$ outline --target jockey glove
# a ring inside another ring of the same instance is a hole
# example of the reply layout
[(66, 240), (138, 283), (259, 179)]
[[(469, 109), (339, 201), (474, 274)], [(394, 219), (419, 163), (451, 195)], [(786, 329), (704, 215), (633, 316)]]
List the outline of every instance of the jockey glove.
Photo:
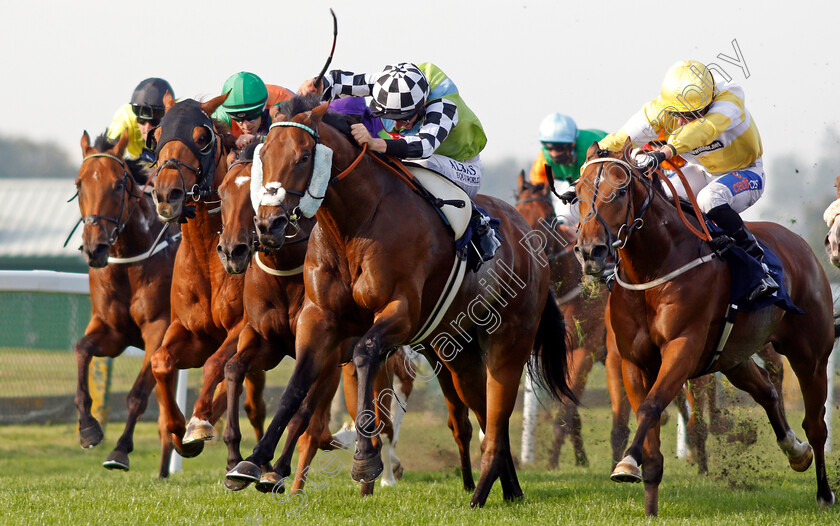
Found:
[(568, 204), (573, 203), (576, 199), (576, 193), (574, 188), (568, 190), (558, 196), (561, 202), (568, 205)]
[(652, 152), (646, 153), (642, 161), (642, 166), (647, 168), (651, 170), (655, 170), (666, 157), (665, 153), (658, 151), (654, 151)]

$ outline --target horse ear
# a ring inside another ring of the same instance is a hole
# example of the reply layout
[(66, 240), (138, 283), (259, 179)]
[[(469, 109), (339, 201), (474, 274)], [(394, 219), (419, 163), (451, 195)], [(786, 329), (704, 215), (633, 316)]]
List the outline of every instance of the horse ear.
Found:
[(599, 145), (597, 141), (593, 141), (593, 144), (588, 148), (586, 156), (586, 159), (589, 160), (597, 156), (600, 149)]
[(167, 90), (164, 95), (163, 100), (164, 106), (166, 111), (167, 111), (175, 104), (175, 100), (170, 91), (168, 90)]
[(518, 195), (522, 193), (524, 189), (525, 178), (525, 174), (524, 170), (521, 170), (517, 178), (517, 191)]
[(82, 135), (80, 143), (83, 155), (84, 156), (90, 148), (90, 141), (89, 136), (87, 131), (85, 130)]
[(288, 120), (288, 117), (282, 113), (277, 105), (273, 105), (269, 111), (272, 121), (272, 123), (277, 122), (284, 121)]
[(119, 140), (115, 147), (112, 150), (115, 156), (121, 158), (123, 157), (125, 150), (129, 140), (129, 135), (124, 131), (121, 135)]
[(311, 113), (313, 117), (320, 121), (323, 117), (327, 111), (329, 107), (329, 102), (326, 102), (313, 109)]
[(200, 107), (207, 115), (211, 115), (223, 104), (227, 97), (229, 93), (225, 93), (201, 104)]

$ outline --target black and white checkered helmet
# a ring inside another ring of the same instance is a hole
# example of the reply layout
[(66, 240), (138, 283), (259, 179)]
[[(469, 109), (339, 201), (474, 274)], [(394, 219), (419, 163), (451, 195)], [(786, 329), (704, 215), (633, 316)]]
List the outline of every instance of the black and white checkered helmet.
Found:
[(372, 88), (372, 99), (370, 108), (374, 115), (394, 120), (404, 120), (410, 118), (422, 108), (429, 94), (429, 83), (427, 77), (412, 63), (400, 63), (396, 65), (389, 65), (377, 76)]

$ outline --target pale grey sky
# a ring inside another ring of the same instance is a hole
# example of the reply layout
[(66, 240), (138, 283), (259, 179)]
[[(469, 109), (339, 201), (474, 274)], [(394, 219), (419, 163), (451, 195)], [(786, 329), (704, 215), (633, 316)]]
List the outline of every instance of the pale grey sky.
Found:
[[(387, 63), (401, 61), (434, 61), (456, 82), (463, 96), (485, 126), (489, 141), (482, 156), (487, 163), (513, 156), (529, 163), (537, 153), (536, 129), (543, 116), (559, 110), (572, 116), (580, 126), (616, 131), (645, 101), (656, 96), (664, 73), (675, 61), (689, 58), (717, 64), (744, 86), (749, 107), (762, 135), (769, 181), (772, 185), (774, 157), (796, 151), (805, 157), (821, 155), (823, 131), (836, 125), (839, 87), (838, 3), (756, 1), (738, 2), (561, 2), (557, 1), (475, 2), (428, 0), (307, 1), (171, 2), (78, 1), (72, 2), (32, 0), (4, 4), (0, 47), (3, 51), (0, 93), (4, 108), (0, 136), (56, 141), (76, 161), (80, 161), (79, 142), (83, 129), (95, 134), (107, 127), (116, 108), (127, 102), (135, 85), (146, 76), (161, 76), (170, 81), (178, 97), (205, 97), (218, 94), (226, 77), (240, 70), (256, 72), (264, 81), (296, 89), (302, 79), (316, 75), (328, 54), (333, 33), (328, 8), (333, 7), (340, 21), (338, 42), (332, 67), (360, 72), (380, 70)], [(719, 57), (721, 53), (737, 59), (732, 41), (736, 40), (749, 73)]]

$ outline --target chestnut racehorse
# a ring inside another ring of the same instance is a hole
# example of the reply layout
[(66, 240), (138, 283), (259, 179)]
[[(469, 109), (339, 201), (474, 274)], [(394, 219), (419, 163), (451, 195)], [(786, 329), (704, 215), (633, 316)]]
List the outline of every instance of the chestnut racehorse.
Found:
[[(88, 388), (89, 365), (92, 357), (117, 357), (130, 345), (145, 349), (141, 370), (127, 397), (128, 416), (125, 429), (103, 466), (110, 469), (130, 470), (128, 454), (133, 450), (133, 434), (136, 423), (147, 407), (149, 395), (155, 385), (150, 363), (151, 355), (159, 346), (170, 320), (169, 292), (176, 249), (178, 226), (166, 228), (157, 218), (150, 197), (144, 193), (139, 181), (145, 182), (146, 176), (140, 162), (122, 159), (129, 136), (125, 133), (116, 145), (108, 144), (103, 134), (92, 148), (86, 131), (81, 140), (83, 159), (75, 182), (84, 226), (82, 252), (90, 267), (89, 278), (92, 315), (84, 335), (74, 347), (79, 375), (75, 403), (79, 412), (80, 442), (85, 449), (98, 445), (104, 438), (101, 426), (91, 414), (91, 398)], [(162, 413), (159, 419), (162, 452), (159, 477), (167, 477), (172, 444), (165, 430)]]
[[(605, 345), (606, 329), (603, 316), (609, 292), (605, 286), (592, 279), (584, 288), (582, 281), (584, 276), (572, 250), (578, 236), (573, 229), (558, 222), (547, 187), (543, 184), (531, 184), (522, 171), (518, 177), (516, 209), (524, 216), (533, 230), (530, 246), (545, 253), (545, 261), (551, 268), (551, 280), (554, 296), (567, 322), (568, 337), (573, 344), (569, 357), (570, 385), (577, 399), (582, 397), (588, 375), (594, 363), (600, 362), (605, 364), (608, 391), (610, 396), (613, 420), (611, 438), (614, 466), (621, 458), (628, 441), (630, 406), (624, 391), (621, 373), (621, 359), (617, 353), (607, 354)], [(557, 468), (561, 448), (567, 434), (571, 435), (577, 465), (588, 465), (581, 432), (581, 420), (577, 405), (564, 398), (554, 420), (554, 440), (549, 456), (549, 467)]]
[[(382, 463), (374, 443), (373, 382), (382, 353), (412, 341), (441, 297), (448, 276), (458, 269), (453, 237), (433, 207), (376, 158), (360, 151), (345, 134), (323, 121), (328, 103), (313, 108), (318, 98), (295, 98), (283, 104), (261, 150), (266, 200), (257, 213), (261, 244), (277, 247), (282, 245), (287, 227), (305, 212), (318, 218), (309, 242), (304, 267), (306, 296), (297, 326), (295, 368), (276, 414), (252, 455), (227, 476), (250, 481), (259, 479), (258, 467), (272, 457), (277, 440), (298, 407), (319, 395), (310, 390), (321, 369), (352, 358), (358, 374), (357, 446), (351, 476), (356, 482), (372, 482), (382, 472)], [(509, 423), (523, 371), (539, 331), (540, 341), (556, 343), (554, 348), (543, 346), (535, 361), (552, 395), (572, 395), (566, 383), (566, 356), (562, 315), (548, 296), (549, 274), (518, 242), (530, 231), (526, 221), (511, 207), (498, 199), (480, 195), (476, 200), (490, 215), (501, 218), (501, 235), (506, 242), (478, 272), (467, 274), (439, 325), (424, 340), (434, 342), (435, 352), (424, 346), (424, 353), (446, 363), (459, 398), (474, 411), (484, 432), (481, 475), (470, 504), (483, 507), (494, 481), (500, 477), (505, 500), (522, 496), (510, 451)], [(337, 357), (334, 350), (344, 338), (361, 335), (350, 356)], [(317, 158), (318, 179), (333, 176), (324, 194), (310, 186)], [(332, 163), (327, 165), (325, 147), (331, 150)], [(457, 337), (447, 333), (457, 327)]]
[[(183, 238), (176, 256), (171, 293), (172, 321), (159, 348), (152, 357), (152, 370), (162, 393), (162, 402), (168, 430), (179, 453), (188, 458), (200, 454), (205, 440), (213, 436), (213, 423), (221, 416), (226, 404), (224, 389), (214, 395), (217, 386), (223, 378), (225, 362), (235, 353), (240, 332), (244, 326), (242, 295), (244, 276), (226, 273), (216, 252), (221, 222), (215, 193), (227, 170), (227, 161), (209, 116), (226, 99), (224, 95), (201, 104), (191, 99), (176, 103), (168, 93), (164, 98), (166, 114), (152, 136), (159, 166), (155, 175), (153, 195), (158, 215), (165, 221), (187, 220), (182, 228)], [(175, 377), (179, 369), (203, 367), (203, 385), (188, 428), (174, 398)], [(262, 435), (265, 408), (262, 399), (265, 372), (260, 370), (249, 375), (252, 385), (245, 406), (258, 437)], [(192, 201), (188, 208), (184, 202), (188, 196)]]
[[(217, 247), (218, 254), (226, 271), (232, 274), (245, 274), (243, 297), (245, 325), (239, 337), (236, 354), (225, 364), (228, 415), (224, 438), (228, 446), (228, 471), (240, 462), (239, 397), (246, 372), (271, 370), (286, 356), (294, 357), (294, 330), (304, 297), (303, 264), (308, 240), (315, 220), (299, 221), (299, 230), (277, 250), (253, 253), (257, 243), (254, 224), (255, 211), (251, 201), (250, 174), (254, 145), (241, 150), (239, 158), (233, 162), (218, 190), (221, 201), (222, 230)], [(273, 486), (291, 474), (282, 472), (282, 463), (290, 463), (294, 445), (297, 440), (299, 455), (297, 471), (292, 490), (302, 489), (306, 479), (304, 475), (318, 449), (331, 450), (338, 446), (328, 429), (331, 401), (338, 385), (341, 369), (325, 368), (317, 382), (326, 394), (317, 405), (307, 427), (303, 423), (303, 415), (299, 411), (291, 421), (285, 447), (277, 463), (278, 471), (267, 469), (256, 486), (261, 491), (277, 491)], [(380, 370), (377, 393), (392, 386), (394, 371), (401, 373), (404, 402), (411, 390), (412, 379), (405, 373), (404, 354), (400, 351), (389, 358), (390, 367)], [(355, 389), (356, 383), (352, 363), (344, 366), (345, 391)], [(399, 425), (391, 425), (392, 418), (384, 418), (384, 432), (393, 446)], [(231, 490), (243, 489), (247, 484), (226, 479), (225, 484)], [(352, 418), (355, 414), (355, 393), (347, 406)], [(387, 479), (389, 484), (396, 484), (392, 471)], [(397, 460), (397, 470), (402, 469)], [(386, 465), (391, 472), (391, 462)]]
[[(617, 247), (617, 281), (607, 305), (607, 344), (619, 349), (627, 392), (639, 426), (625, 457), (610, 476), (618, 482), (645, 482), (645, 514), (654, 515), (658, 513), (658, 488), (664, 468), (659, 442), (659, 419), (662, 409), (669, 404), (688, 378), (721, 370), (735, 386), (748, 392), (765, 409), (779, 444), (793, 469), (803, 472), (816, 458), (817, 502), (826, 507), (835, 500), (827, 479), (824, 451), (827, 430), (823, 418), (827, 387), (826, 366), (835, 338), (831, 290), (821, 266), (804, 239), (774, 223), (749, 223), (749, 228), (782, 262), (786, 287), (794, 304), (807, 313), (801, 316), (772, 306), (756, 311), (740, 311), (724, 348), (717, 361), (711, 359), (724, 325), (724, 315), (729, 299), (731, 275), (727, 264), (712, 255), (712, 249), (685, 226), (676, 207), (665, 197), (658, 176), (649, 177), (625, 160), (631, 145), (628, 139), (623, 151), (612, 153), (591, 145), (576, 189), (582, 217), (580, 235), (575, 249), (587, 274), (602, 273), (610, 247)], [(768, 376), (750, 357), (767, 342), (788, 359), (799, 381), (805, 408), (803, 427), (810, 443), (800, 441), (788, 424), (779, 397)]]

